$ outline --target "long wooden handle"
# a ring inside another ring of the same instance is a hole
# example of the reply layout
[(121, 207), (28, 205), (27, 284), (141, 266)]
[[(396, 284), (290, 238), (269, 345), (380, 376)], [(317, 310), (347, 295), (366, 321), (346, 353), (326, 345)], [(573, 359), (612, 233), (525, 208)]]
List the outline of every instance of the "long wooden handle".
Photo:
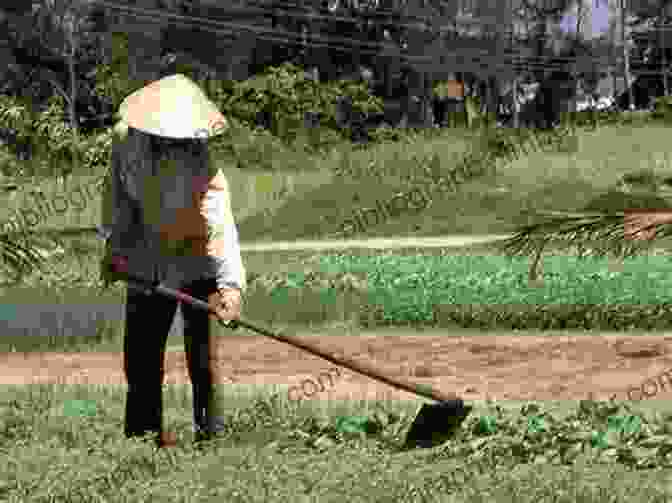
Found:
[(300, 339), (295, 336), (276, 333), (267, 330), (253, 325), (243, 320), (237, 320), (236, 324), (268, 337), (304, 350), (323, 359), (344, 367), (399, 389), (440, 402), (446, 401), (459, 400), (460, 398), (454, 394), (447, 394), (427, 386), (419, 385), (398, 377), (392, 377), (384, 374), (376, 368), (363, 362), (358, 362), (348, 358), (334, 355), (329, 353), (307, 341)]
[[(440, 402), (446, 401), (461, 400), (457, 395), (444, 393), (429, 386), (419, 385), (401, 378), (385, 375), (375, 367), (343, 357), (331, 354), (312, 344), (295, 336), (275, 333), (251, 324), (243, 320), (235, 320), (227, 323), (220, 319), (220, 322), (229, 328), (243, 327), (265, 336), (290, 345), (296, 347), (337, 365), (342, 366), (401, 390)], [(129, 280), (159, 293), (207, 311), (217, 316), (216, 311), (206, 302), (194, 298), (186, 293), (163, 286), (130, 274), (126, 271), (125, 264), (114, 262), (113, 267), (116, 272), (124, 274)]]

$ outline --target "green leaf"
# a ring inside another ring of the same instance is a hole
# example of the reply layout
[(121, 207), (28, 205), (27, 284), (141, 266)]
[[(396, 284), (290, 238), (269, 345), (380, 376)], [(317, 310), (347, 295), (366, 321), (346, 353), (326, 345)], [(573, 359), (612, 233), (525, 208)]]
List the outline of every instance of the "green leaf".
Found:
[(495, 418), (491, 416), (485, 416), (480, 417), (476, 427), (476, 433), (483, 435), (489, 435), (494, 434), (497, 430), (497, 424)]
[(615, 415), (607, 418), (608, 430), (616, 432), (624, 436), (630, 436), (640, 432), (641, 428), (641, 420), (638, 416), (632, 415), (623, 416)]
[(347, 434), (353, 434), (366, 433), (367, 431), (370, 420), (364, 416), (344, 416), (338, 418), (336, 422), (336, 428), (339, 432)]
[(546, 425), (543, 418), (539, 416), (529, 416), (528, 419), (528, 423), (527, 428), (529, 433), (536, 433), (540, 432), (547, 431)]
[(97, 411), (97, 407), (95, 402), (91, 400), (70, 400), (63, 403), (63, 415), (70, 417), (84, 417), (82, 416), (92, 417), (96, 415)]
[(591, 439), (591, 446), (599, 448), (607, 448), (609, 444), (608, 443), (607, 436), (605, 432), (593, 432)]

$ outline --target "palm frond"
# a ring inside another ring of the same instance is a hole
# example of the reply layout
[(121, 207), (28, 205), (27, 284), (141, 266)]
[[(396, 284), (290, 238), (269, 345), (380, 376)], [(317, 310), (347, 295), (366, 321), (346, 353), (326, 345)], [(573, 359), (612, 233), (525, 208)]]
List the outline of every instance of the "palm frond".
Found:
[(640, 241), (627, 238), (624, 223), (625, 212), (599, 213), (546, 212), (541, 222), (523, 226), (511, 237), (502, 241), (499, 245), (500, 251), (509, 256), (538, 254), (546, 246), (551, 244), (559, 248), (576, 249), (580, 257), (589, 256), (608, 256), (620, 258), (634, 256), (650, 250), (655, 240), (672, 236), (672, 224), (657, 224), (655, 239)]
[[(43, 228), (31, 230), (30, 234), (34, 236), (50, 237), (73, 237), (90, 235), (92, 236), (100, 233), (99, 227), (95, 226), (85, 226), (81, 227), (72, 227), (50, 228)], [(26, 231), (20, 230), (16, 230), (14, 231), (8, 231), (0, 233), (0, 238), (15, 239), (18, 237), (25, 235)]]
[(14, 283), (19, 282), (26, 275), (36, 270), (41, 270), (44, 266), (45, 239), (49, 239), (42, 236), (37, 236), (24, 231), (20, 231), (0, 235), (0, 263), (5, 271), (9, 276), (9, 282)]

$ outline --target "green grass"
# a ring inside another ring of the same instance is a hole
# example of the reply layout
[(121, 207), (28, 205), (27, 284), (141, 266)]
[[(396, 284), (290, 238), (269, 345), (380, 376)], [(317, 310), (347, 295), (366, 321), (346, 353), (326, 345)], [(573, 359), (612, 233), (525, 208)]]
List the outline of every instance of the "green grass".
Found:
[[(641, 127), (603, 127), (595, 131), (577, 130), (575, 152), (534, 152), (509, 164), (499, 163), (497, 172), (463, 183), (457, 193), (433, 194), (432, 204), (419, 214), (409, 212), (350, 236), (354, 238), (362, 237), (417, 236), (504, 234), (532, 221), (539, 211), (560, 210), (575, 211), (581, 209), (594, 198), (612, 188), (623, 174), (645, 167), (653, 167), (656, 173), (663, 174), (669, 170), (670, 151), (667, 145), (667, 127), (649, 124)], [(338, 237), (343, 221), (359, 208), (374, 208), (377, 201), (387, 201), (397, 192), (407, 191), (418, 186), (417, 180), (434, 154), (440, 158), (440, 172), (451, 169), (467, 147), (468, 142), (464, 137), (450, 138), (451, 130), (447, 130), (445, 136), (410, 145), (384, 147), (353, 153), (344, 163), (352, 167), (349, 174), (296, 199), (290, 200), (278, 210), (272, 221), (259, 215), (243, 220), (239, 226), (243, 241), (272, 240), (283, 241), (304, 238)]]
[[(228, 392), (225, 415), (227, 430), (222, 437), (201, 451), (190, 443), (191, 396), (185, 387), (169, 386), (164, 390), (165, 426), (179, 432), (180, 448), (157, 453), (149, 444), (123, 438), (123, 387), (61, 387), (38, 385), (0, 389), (0, 452), (0, 500), (9, 502), (36, 501), (210, 501), (275, 502), (314, 501), (403, 502), (448, 501), (598, 502), (665, 501), (669, 496), (668, 426), (665, 413), (637, 412), (626, 404), (614, 405), (591, 403), (528, 405), (525, 412), (513, 404), (497, 409), (497, 404), (479, 404), (453, 440), (436, 449), (402, 452), (398, 450), (417, 408), (417, 403), (305, 401), (295, 405), (266, 389)], [(642, 429), (625, 434), (611, 433), (605, 447), (593, 446), (592, 433), (606, 430), (608, 416), (629, 414), (641, 417)], [(338, 432), (336, 418), (351, 415), (366, 416), (378, 430), (376, 434), (350, 435)], [(93, 417), (64, 416), (68, 399), (91, 400), (97, 409)], [(488, 434), (478, 426), (482, 416), (494, 417), (496, 430)], [(534, 433), (526, 414), (543, 418), (545, 431)]]
[[(273, 157), (273, 166), (263, 170), (222, 158), (216, 161), (229, 177), (233, 203), (242, 241), (292, 240), (302, 238), (332, 238), (342, 236), (342, 223), (359, 209), (375, 207), (377, 201), (389, 201), (394, 194), (421, 186), (430, 158), (439, 158), (438, 173), (448, 172), (470, 147), (479, 151), (478, 132), (447, 128), (433, 137), (406, 142), (379, 145), (363, 150), (342, 146), (320, 156), (306, 156), (302, 162), (283, 162), (281, 154)], [(613, 188), (621, 175), (651, 166), (658, 175), (669, 170), (670, 151), (667, 147), (667, 128), (656, 123), (632, 127), (604, 126), (594, 131), (577, 129), (574, 148), (555, 152), (532, 152), (510, 163), (498, 162), (496, 171), (462, 183), (459, 191), (452, 193), (429, 192), (432, 204), (420, 213), (408, 212), (350, 236), (433, 236), (451, 234), (504, 234), (532, 221), (541, 210), (580, 210), (593, 199)], [(95, 195), (81, 212), (73, 207), (66, 214), (49, 216), (40, 227), (59, 228), (96, 226), (100, 221), (100, 200)], [(51, 180), (43, 180), (37, 183), (47, 201), (70, 191), (72, 186), (89, 183), (94, 175), (74, 177), (66, 187)], [(8, 214), (10, 208), (31, 207), (33, 203), (22, 189), (5, 200), (3, 206)]]
[[(300, 201), (309, 195), (327, 188), (327, 194), (342, 185), (342, 179), (334, 175), (345, 170), (359, 176), (370, 171), (369, 166), (372, 162), (386, 165), (386, 171), (379, 176), (394, 174), (402, 177), (408, 169), (417, 169), (419, 160), (425, 155), (428, 147), (440, 155), (458, 154), (464, 150), (468, 139), (477, 133), (455, 129), (439, 138), (425, 140), (431, 144), (424, 147), (424, 141), (380, 145), (368, 150), (357, 149), (348, 144), (343, 144), (327, 153), (311, 156), (284, 148), (280, 151), (240, 139), (235, 149), (240, 150), (236, 157), (214, 153), (213, 158), (216, 166), (224, 171), (230, 184), (234, 213), (240, 223), (248, 217), (267, 222), (271, 220), (278, 221), (277, 210), (289, 201)], [(3, 203), (0, 213), (0, 220), (4, 220), (22, 208), (35, 209), (35, 203), (28, 193), (37, 189), (45, 193), (41, 198), (49, 204), (57, 197), (68, 196), (79, 186), (88, 186), (103, 174), (87, 175), (77, 173), (65, 182), (47, 178), (34, 178), (14, 192), (2, 195)], [(64, 215), (48, 209), (46, 218), (41, 218), (35, 229), (48, 229), (90, 227), (99, 225), (101, 204), (99, 194), (93, 194), (82, 210), (70, 204)]]

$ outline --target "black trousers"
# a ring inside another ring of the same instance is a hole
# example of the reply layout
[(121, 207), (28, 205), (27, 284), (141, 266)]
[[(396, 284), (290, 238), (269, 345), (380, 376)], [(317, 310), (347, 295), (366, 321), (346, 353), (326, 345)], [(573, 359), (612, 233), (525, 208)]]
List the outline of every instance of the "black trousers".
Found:
[[(161, 432), (163, 412), (162, 399), (162, 387), (164, 376), (164, 360), (167, 337), (177, 309), (178, 301), (158, 294), (148, 294), (129, 287), (127, 296), (124, 347), (124, 369), (128, 385), (125, 418), (125, 436), (130, 437)], [(197, 431), (207, 432), (211, 420), (209, 407), (213, 386), (213, 375), (209, 358), (211, 339), (209, 313), (182, 303), (186, 360), (188, 371), (192, 385), (194, 418)], [(206, 302), (208, 295), (216, 291), (216, 280), (204, 279), (186, 285), (180, 290)]]

